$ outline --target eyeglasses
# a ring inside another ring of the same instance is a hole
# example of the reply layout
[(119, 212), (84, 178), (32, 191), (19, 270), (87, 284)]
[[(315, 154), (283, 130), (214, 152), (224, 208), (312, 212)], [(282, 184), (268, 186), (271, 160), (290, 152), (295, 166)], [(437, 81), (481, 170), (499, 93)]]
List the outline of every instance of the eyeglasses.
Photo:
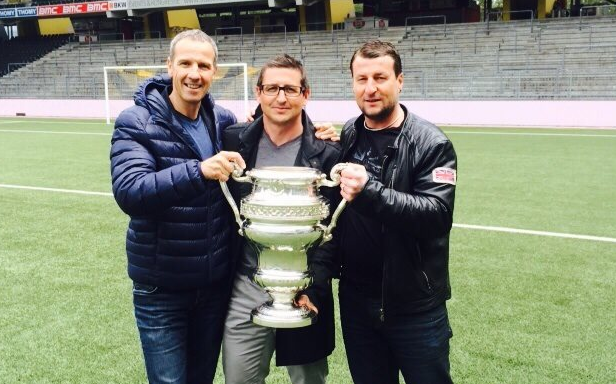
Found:
[(301, 95), (305, 90), (305, 88), (300, 86), (292, 86), (290, 85), (280, 86), (273, 84), (266, 84), (258, 86), (263, 94), (270, 96), (277, 96), (282, 89), (285, 95), (289, 97), (297, 97)]

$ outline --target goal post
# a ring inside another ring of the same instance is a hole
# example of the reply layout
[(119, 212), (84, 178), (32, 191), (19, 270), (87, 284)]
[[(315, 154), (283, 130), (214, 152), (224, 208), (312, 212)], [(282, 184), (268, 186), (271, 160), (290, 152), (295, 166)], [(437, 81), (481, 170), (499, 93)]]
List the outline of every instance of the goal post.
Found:
[[(129, 105), (128, 101), (132, 101), (132, 96), (139, 85), (145, 80), (156, 75), (167, 73), (167, 65), (154, 65), (150, 66), (103, 66), (104, 76), (105, 114), (107, 124), (111, 123), (112, 112), (111, 101), (119, 100), (125, 102), (119, 106), (120, 111)], [(248, 93), (248, 67), (246, 63), (226, 63), (217, 65), (217, 71), (212, 85), (209, 91), (213, 96), (217, 103), (233, 112), (240, 122), (249, 114)], [(116, 107), (115, 116), (120, 113)]]

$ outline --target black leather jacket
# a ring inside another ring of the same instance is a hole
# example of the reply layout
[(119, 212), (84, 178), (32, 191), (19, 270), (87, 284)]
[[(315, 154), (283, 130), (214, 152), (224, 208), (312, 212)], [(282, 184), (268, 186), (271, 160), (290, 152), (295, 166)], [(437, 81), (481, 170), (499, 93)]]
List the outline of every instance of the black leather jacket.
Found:
[[(330, 275), (329, 271), (334, 264), (328, 253), (310, 252), (308, 256), (308, 264), (314, 275), (312, 285), (306, 292), (319, 311), (317, 322), (310, 326), (292, 329), (276, 329), (276, 364), (280, 366), (308, 364), (326, 357), (331, 354), (335, 346), (334, 308)], [(335, 165), (340, 153), (339, 143), (319, 140), (314, 136), (315, 128), (306, 114), (302, 111), (302, 120), (304, 128), (300, 150), (294, 165), (319, 169), (328, 175), (331, 169)], [(236, 124), (226, 129), (222, 136), (224, 149), (239, 152), (244, 159), (248, 169), (254, 168), (258, 146), (263, 130), (262, 116), (250, 124)], [(236, 203), (252, 191), (252, 184), (229, 181), (229, 187)], [(340, 199), (339, 188), (320, 188), (320, 193), (330, 201), (330, 214)], [(243, 239), (238, 236), (232, 250), (236, 263), (243, 251)]]
[[(384, 248), (382, 252), (384, 261), (382, 286), (383, 290), (382, 313), (384, 317), (425, 311), (442, 303), (451, 297), (448, 268), (449, 250), (449, 233), (452, 226), (455, 189), (455, 177), (452, 184), (441, 182), (444, 176), (437, 174), (435, 183), (433, 170), (440, 167), (456, 170), (456, 155), (452, 144), (442, 131), (433, 124), (410, 113), (403, 107), (407, 114), (401, 130), (392, 147), (388, 149), (382, 168), (381, 183), (371, 176), (364, 188), (351, 203), (356, 210), (366, 215), (377, 217), (384, 223), (382, 230)], [(342, 161), (347, 161), (356, 145), (358, 129), (363, 129), (364, 115), (346, 122), (341, 136), (342, 148)], [(342, 269), (344, 278), (344, 265)]]

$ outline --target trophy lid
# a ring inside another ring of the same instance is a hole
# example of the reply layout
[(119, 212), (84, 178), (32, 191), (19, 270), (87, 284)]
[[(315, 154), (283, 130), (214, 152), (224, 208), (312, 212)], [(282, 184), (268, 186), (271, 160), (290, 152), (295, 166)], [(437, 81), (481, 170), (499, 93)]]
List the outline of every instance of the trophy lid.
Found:
[(245, 173), (246, 175), (254, 179), (265, 181), (270, 180), (283, 181), (307, 182), (309, 183), (317, 180), (322, 177), (322, 172), (314, 168), (306, 167), (284, 166), (273, 166), (269, 167), (255, 168)]

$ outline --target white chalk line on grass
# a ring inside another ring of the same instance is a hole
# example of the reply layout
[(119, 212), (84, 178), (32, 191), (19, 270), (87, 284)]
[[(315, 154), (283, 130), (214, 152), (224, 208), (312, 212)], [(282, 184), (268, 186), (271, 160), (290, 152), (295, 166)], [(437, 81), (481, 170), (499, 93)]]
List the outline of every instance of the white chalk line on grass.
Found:
[[(532, 235), (553, 237), (605, 242), (616, 243), (616, 238), (572, 234), (542, 231), (520, 229), (503, 227), (486, 226), (463, 224), (455, 224), (454, 222), (453, 227), (458, 228), (476, 230), (490, 231)], [(29, 190), (64, 193), (90, 195), (106, 196), (111, 197), (113, 193), (103, 192), (99, 192), (79, 190), (62, 189), (16, 185), (6, 184), (0, 184), (0, 188), (22, 189)]]
[(550, 136), (573, 137), (599, 137), (616, 138), (616, 135), (594, 134), (584, 134), (562, 133), (549, 133), (527, 132), (500, 132), (488, 131), (484, 132), (466, 131), (456, 131), (446, 130), (445, 133), (448, 134), (456, 134), (495, 135), (502, 135), (525, 136)]
[(552, 232), (520, 229), (504, 227), (485, 226), (464, 224), (454, 224), (452, 225), (457, 228), (490, 231), (532, 235), (553, 237), (575, 239), (595, 241), (616, 243), (616, 238), (594, 236), (573, 234)]
[(30, 133), (53, 134), (61, 134), (84, 135), (90, 135), (105, 136), (109, 136), (112, 134), (110, 133), (87, 132), (81, 132), (59, 131), (51, 131), (29, 130), (4, 130), (0, 129), (0, 132), (21, 133)]
[(113, 196), (113, 194), (108, 192), (100, 192), (80, 190), (62, 189), (55, 188), (37, 187), (18, 185), (4, 184), (0, 184), (0, 188), (20, 189), (40, 191), (54, 192), (76, 194), (88, 195), (107, 196)]
[(106, 125), (105, 121), (97, 122), (91, 122), (93, 121), (87, 122), (80, 121), (64, 120), (46, 121), (40, 120), (0, 120), (0, 124), (13, 124), (18, 123), (23, 124), (27, 123), (38, 124), (56, 124), (63, 123), (77, 125), (82, 125), (80, 124), (89, 125)]

